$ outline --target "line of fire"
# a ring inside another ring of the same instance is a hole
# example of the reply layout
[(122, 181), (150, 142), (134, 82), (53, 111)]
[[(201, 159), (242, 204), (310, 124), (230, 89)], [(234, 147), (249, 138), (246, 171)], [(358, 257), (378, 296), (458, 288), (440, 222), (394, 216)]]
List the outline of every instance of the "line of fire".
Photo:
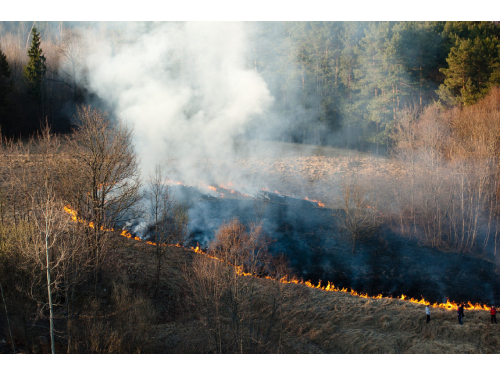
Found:
[[(279, 279), (275, 279), (266, 275), (257, 275), (245, 272), (242, 266), (236, 266), (228, 264), (233, 267), (238, 275), (244, 277), (250, 277), (263, 278), (286, 284), (299, 284), (309, 288), (317, 289), (329, 292), (347, 293), (360, 298), (371, 299), (394, 299), (441, 309), (456, 310), (461, 304), (447, 299), (447, 303), (430, 302), (423, 297), (419, 299), (409, 297), (404, 294), (394, 297), (390, 295), (384, 296), (381, 294), (371, 296), (366, 293), (361, 293), (351, 288), (339, 288), (329, 281), (325, 282), (321, 280), (316, 284), (309, 280), (305, 281), (296, 277), (285, 276)], [(219, 198), (224, 198), (224, 191), (228, 191), (232, 194), (247, 197), (251, 197), (251, 195), (239, 192), (233, 189), (231, 182), (225, 185), (221, 184), (217, 187), (203, 183), (199, 183), (197, 188), (206, 189), (217, 193)], [(227, 263), (227, 262), (212, 255), (198, 245), (189, 247), (182, 246), (178, 243), (175, 244), (162, 244), (165, 246), (173, 246), (187, 250), (193, 251), (198, 254)], [(77, 211), (67, 205), (63, 208), (71, 217), (71, 221), (87, 225), (94, 229), (94, 222), (87, 223), (79, 217)], [(155, 242), (141, 239), (140, 237), (134, 235), (127, 230), (123, 229), (118, 231), (120, 235), (129, 239), (137, 241), (144, 241), (146, 244), (156, 246)], [(466, 310), (482, 310), (489, 311), (490, 307), (485, 304), (476, 303), (474, 304), (469, 301), (463, 305)], [(320, 208), (324, 208), (325, 204), (318, 200), (307, 198), (309, 197), (299, 198), (291, 195), (283, 194), (275, 190), (274, 193), (280, 196), (286, 196), (314, 203)], [(167, 180), (168, 185), (190, 186), (178, 181)], [(100, 230), (115, 232), (114, 228), (109, 228), (101, 227)], [(272, 192), (266, 188), (262, 188), (262, 192)]]

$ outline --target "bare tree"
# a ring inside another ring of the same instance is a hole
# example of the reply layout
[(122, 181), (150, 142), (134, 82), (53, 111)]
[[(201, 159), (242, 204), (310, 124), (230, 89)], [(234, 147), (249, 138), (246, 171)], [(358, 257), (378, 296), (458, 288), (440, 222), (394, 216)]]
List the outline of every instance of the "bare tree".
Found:
[(227, 351), (226, 346), (227, 327), (224, 322), (223, 313), (224, 305), (223, 296), (227, 288), (226, 279), (225, 275), (227, 271), (219, 261), (203, 256), (194, 258), (192, 267), (186, 268), (186, 280), (190, 288), (193, 295), (194, 302), (197, 307), (197, 312), (204, 324), (207, 341), (212, 348), (213, 353), (223, 353)]
[(108, 232), (101, 230), (105, 228), (112, 228), (119, 224), (123, 224), (124, 220), (136, 216), (136, 205), (140, 199), (139, 189), (140, 185), (138, 159), (132, 144), (132, 130), (119, 122), (111, 123), (106, 114), (89, 106), (78, 107), (75, 124), (78, 128), (70, 139), (68, 151), (70, 155), (70, 159), (64, 171), (66, 175), (77, 180), (72, 180), (72, 188), (63, 193), (82, 219), (90, 225), (96, 262), (97, 271), (102, 257), (104, 238)]
[[(265, 236), (260, 225), (253, 225), (247, 228), (238, 221), (234, 219), (219, 228), (210, 246), (209, 256), (199, 255), (194, 259), (192, 267), (187, 270), (187, 280), (195, 299), (196, 309), (206, 329), (207, 339), (215, 353), (239, 353), (280, 352), (284, 332), (289, 328), (287, 324), (287, 312), (283, 307), (290, 294), (290, 289), (278, 281), (291, 275), (291, 271), (283, 257), (272, 258), (266, 250), (270, 240)], [(259, 282), (259, 278), (272, 279), (276, 281)]]
[(61, 252), (65, 254), (61, 267), (62, 279), (61, 283), (64, 290), (64, 294), (66, 317), (67, 345), (67, 353), (71, 353), (74, 347), (73, 338), (73, 332), (75, 293), (77, 286), (83, 283), (92, 269), (94, 262), (91, 251), (85, 244), (85, 232), (81, 225), (68, 225), (63, 236), (61, 238), (60, 244)]
[[(8, 250), (7, 257), (16, 264), (19, 272), (16, 276), (16, 281), (10, 285), (10, 294), (16, 290), (18, 307), (24, 322), (24, 331), (28, 343), (28, 331), (27, 324), (29, 313), (28, 308), (33, 300), (38, 301), (42, 314), (46, 305), (45, 298), (49, 292), (57, 288), (58, 276), (53, 277), (52, 270), (52, 260), (58, 258), (51, 250), (54, 244), (44, 242), (39, 238), (44, 235), (37, 229), (35, 217), (40, 220), (47, 219), (47, 225), (49, 230), (48, 237), (52, 235), (53, 230), (50, 217), (44, 218), (39, 215), (47, 207), (42, 204), (41, 197), (46, 191), (55, 200), (53, 192), (54, 176), (52, 172), (56, 157), (58, 142), (50, 133), (50, 129), (47, 125), (36, 138), (32, 138), (25, 142), (8, 142), (5, 149), (8, 156), (8, 192), (7, 196), (11, 204), (11, 211), (7, 218), (6, 223), (10, 230), (9, 243), (4, 243)], [(47, 250), (51, 255), (47, 259)], [(48, 305), (53, 305), (51, 300)]]
[[(219, 260), (206, 259), (196, 261), (194, 271), (195, 275), (194, 279), (198, 284), (195, 289), (201, 299), (205, 300), (206, 318), (218, 352), (228, 351), (241, 353), (254, 351), (256, 343), (261, 342), (263, 329), (257, 324), (259, 307), (255, 277), (249, 277), (270, 273), (271, 258), (266, 250), (270, 240), (264, 235), (261, 225), (252, 225), (248, 230), (236, 218), (228, 223), (223, 224), (217, 232), (215, 238), (210, 245), (209, 255)], [(207, 287), (208, 295), (201, 289)], [(228, 321), (223, 317), (228, 314)]]
[(498, 142), (500, 138), (497, 120), (500, 116), (495, 96), (499, 91), (492, 90), (492, 96), (474, 106), (461, 109), (445, 110), (432, 106), (419, 114), (413, 111), (404, 112), (396, 127), (394, 155), (404, 168), (404, 172), (393, 181), (394, 200), (399, 204), (399, 209), (401, 233), (405, 233), (405, 227), (411, 228), (408, 232), (410, 236), (415, 235), (421, 242), (435, 247), (454, 248), (461, 252), (487, 251), (491, 242), (497, 243), (497, 229), (491, 228), (498, 211)]
[(249, 230), (235, 218), (229, 222), (222, 225), (217, 231), (214, 239), (209, 245), (210, 253), (229, 264), (234, 266), (241, 273), (245, 273), (256, 274), (264, 272), (270, 260), (270, 258), (267, 250), (271, 240), (264, 234), (262, 224), (251, 224)]
[(154, 175), (150, 176), (147, 182), (148, 190), (146, 194), (149, 201), (149, 211), (148, 209), (149, 218), (153, 223), (152, 227), (153, 231), (153, 238), (156, 249), (156, 265), (155, 288), (155, 298), (159, 297), (158, 296), (160, 275), (163, 255), (165, 246), (174, 239), (176, 235), (175, 230), (175, 223), (173, 219), (174, 209), (174, 201), (168, 185), (158, 164), (155, 168)]
[(56, 52), (59, 58), (59, 70), (52, 72), (59, 82), (60, 82), (67, 86), (72, 91), (73, 101), (76, 101), (81, 98), (82, 94), (81, 86), (85, 79), (85, 70), (82, 61), (84, 61), (84, 54), (88, 49), (84, 39), (77, 30), (69, 29), (71, 30), (65, 30), (64, 34), (59, 42), (55, 43)]
[(376, 212), (372, 206), (373, 202), (373, 193), (365, 186), (361, 184), (356, 177), (347, 176), (342, 183), (342, 199), (339, 203), (342, 211), (336, 215), (340, 228), (348, 235), (352, 243), (352, 252), (355, 252), (357, 242), (361, 239), (368, 237), (374, 233), (377, 228)]
[[(406, 163), (409, 167), (407, 170), (407, 178), (410, 186), (405, 188), (404, 192), (409, 191), (410, 195), (410, 200), (408, 203), (405, 198), (399, 199), (400, 207), (400, 221), (402, 233), (404, 232), (404, 214), (408, 209), (410, 213), (410, 222), (413, 223), (413, 231), (416, 231), (415, 214), (414, 210), (415, 206), (416, 157), (418, 144), (416, 131), (414, 123), (418, 115), (418, 109), (409, 107), (404, 109), (398, 113), (398, 117), (393, 135), (393, 139), (397, 145), (393, 150), (393, 156)], [(398, 189), (394, 192), (398, 200), (402, 191)], [(412, 229), (410, 230), (409, 235), (411, 240)]]
[(69, 217), (64, 213), (62, 204), (58, 202), (53, 190), (47, 182), (43, 189), (38, 190), (32, 194), (32, 216), (36, 235), (33, 237), (34, 249), (34, 255), (46, 272), (48, 302), (50, 314), (50, 331), (52, 354), (55, 354), (54, 325), (54, 312), (52, 299), (53, 287), (55, 280), (51, 280), (51, 270), (60, 266), (66, 255), (64, 251), (59, 251), (58, 257), (54, 257), (52, 250), (56, 247), (69, 221)]

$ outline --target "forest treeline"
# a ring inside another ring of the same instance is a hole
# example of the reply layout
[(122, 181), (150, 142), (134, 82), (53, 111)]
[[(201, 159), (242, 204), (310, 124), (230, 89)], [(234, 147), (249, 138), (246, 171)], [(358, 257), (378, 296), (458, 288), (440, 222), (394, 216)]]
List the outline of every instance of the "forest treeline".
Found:
[(370, 150), (390, 144), (390, 135), (402, 112), (407, 106), (422, 108), (435, 102), (448, 106), (456, 105), (465, 106), (473, 104), (488, 93), (491, 87), (500, 83), (499, 46), (500, 27), (498, 23), (484, 22), (286, 22), (282, 23), (262, 23), (255, 34), (252, 64), (265, 79), (276, 100), (274, 104), (277, 113), (290, 119), (287, 131), (281, 134), (283, 141), (304, 142)]
[[(392, 131), (406, 107), (423, 108), (435, 102), (445, 106), (469, 106), (485, 96), (492, 86), (500, 84), (499, 25), (493, 22), (447, 22), (265, 22), (248, 24), (247, 68), (254, 69), (264, 78), (275, 100), (266, 122), (279, 124), (274, 132), (266, 132), (267, 136), (280, 140), (338, 146), (383, 152), (390, 147)], [(98, 100), (87, 89), (88, 72), (85, 59), (94, 44), (101, 40), (112, 40), (116, 49), (128, 41), (125, 35), (130, 26), (101, 22), (1, 22), (0, 28), (0, 121), (3, 136), (31, 135), (48, 120), (55, 132), (68, 132), (76, 106), (86, 100)], [(137, 34), (154, 29), (155, 23), (139, 23), (134, 26)], [(173, 75), (182, 69), (177, 63), (168, 67)], [(248, 128), (248, 136), (260, 134), (257, 126)], [(172, 59), (185, 64), (189, 56)]]

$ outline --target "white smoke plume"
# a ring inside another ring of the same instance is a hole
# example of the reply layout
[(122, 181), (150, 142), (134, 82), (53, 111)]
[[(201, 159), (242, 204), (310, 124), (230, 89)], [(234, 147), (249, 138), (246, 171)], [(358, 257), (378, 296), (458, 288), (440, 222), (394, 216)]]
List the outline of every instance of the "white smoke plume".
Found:
[(254, 116), (263, 114), (272, 103), (273, 99), (264, 81), (258, 73), (246, 66), (245, 53), (247, 46), (247, 25), (243, 23), (188, 22), (155, 24), (150, 31), (144, 31), (139, 27), (120, 28), (122, 42), (118, 45), (108, 38), (93, 47), (87, 59), (89, 90), (99, 96), (125, 123), (133, 125), (136, 149), (140, 156), (144, 178), (150, 172), (156, 163), (164, 163), (169, 158), (175, 158), (182, 178), (188, 183), (197, 179), (203, 171), (195, 167), (199, 160), (217, 158), (230, 163), (234, 155), (234, 138), (244, 133), (249, 120)]

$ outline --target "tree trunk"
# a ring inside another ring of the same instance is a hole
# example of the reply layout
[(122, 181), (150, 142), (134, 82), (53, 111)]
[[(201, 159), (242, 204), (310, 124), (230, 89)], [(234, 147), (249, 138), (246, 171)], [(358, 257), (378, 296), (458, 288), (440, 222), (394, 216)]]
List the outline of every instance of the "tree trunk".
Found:
[(161, 250), (161, 245), (158, 241), (156, 245), (157, 257), (157, 267), (155, 281), (155, 299), (158, 298), (159, 290), (160, 273), (161, 269), (161, 255), (162, 257)]
[(70, 296), (69, 289), (69, 285), (66, 285), (65, 291), (66, 309), (67, 317), (66, 321), (67, 331), (67, 341), (68, 339), (67, 348), (67, 354), (70, 354), (71, 350), (71, 321), (70, 304), (69, 300)]
[(0, 290), (2, 295), (2, 299), (4, 304), (6, 315), (9, 332), (10, 337), (14, 354), (16, 354), (15, 346), (12, 334), (11, 328), (8, 311), (6, 302), (4, 296), (3, 289), (1, 283), (0, 284)]
[[(55, 354), (54, 330), (53, 309), (51, 291), (50, 284), (51, 286), (51, 280), (49, 262), (49, 240), (48, 235), (45, 236), (46, 256), (46, 260), (47, 282), (47, 287), (49, 304), (50, 314), (50, 328), (51, 346), (52, 354)], [(48, 230), (46, 226), (46, 234)]]

